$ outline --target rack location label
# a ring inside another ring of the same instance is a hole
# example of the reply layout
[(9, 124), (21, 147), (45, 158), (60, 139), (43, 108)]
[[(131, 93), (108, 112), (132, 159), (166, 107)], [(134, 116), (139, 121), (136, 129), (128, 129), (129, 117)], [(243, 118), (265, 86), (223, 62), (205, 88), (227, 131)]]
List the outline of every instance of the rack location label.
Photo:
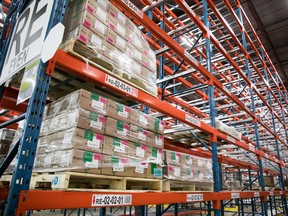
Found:
[(132, 203), (132, 195), (128, 195), (112, 194), (93, 194), (92, 197), (92, 201), (91, 205), (92, 207), (101, 206), (110, 206), (127, 205), (131, 205)]
[(138, 97), (138, 89), (135, 88), (125, 83), (120, 80), (113, 77), (109, 75), (106, 75), (105, 79), (105, 83), (106, 83), (124, 92), (133, 96)]
[(187, 194), (187, 202), (198, 201), (203, 201), (203, 194)]
[(5, 59), (2, 72), (0, 78), (0, 84), (2, 84), (8, 80), (28, 65), (41, 56), (42, 48), (50, 19), (52, 8), (55, 0), (33, 0), (20, 15), (17, 21), (9, 44), (7, 53)]
[(232, 193), (231, 195), (231, 199), (239, 199), (240, 197), (240, 193)]

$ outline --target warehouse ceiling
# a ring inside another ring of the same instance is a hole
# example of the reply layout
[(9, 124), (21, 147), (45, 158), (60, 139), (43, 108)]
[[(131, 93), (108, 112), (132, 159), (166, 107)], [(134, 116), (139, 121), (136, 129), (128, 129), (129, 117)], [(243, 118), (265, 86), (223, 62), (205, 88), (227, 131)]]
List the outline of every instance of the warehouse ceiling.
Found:
[(265, 48), (268, 52), (270, 57), (288, 90), (288, 11), (288, 0), (241, 0), (242, 5), (246, 12), (250, 20), (261, 40)]

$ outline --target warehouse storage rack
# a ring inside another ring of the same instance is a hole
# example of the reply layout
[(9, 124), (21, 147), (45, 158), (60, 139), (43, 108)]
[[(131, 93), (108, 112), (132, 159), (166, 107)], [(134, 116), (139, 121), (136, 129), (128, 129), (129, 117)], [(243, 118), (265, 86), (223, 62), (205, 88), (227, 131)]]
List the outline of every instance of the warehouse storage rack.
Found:
[[(93, 194), (109, 194), (132, 195), (131, 206), (135, 206), (136, 214), (143, 215), (148, 212), (147, 205), (156, 204), (155, 215), (162, 215), (169, 207), (174, 206), (174, 215), (178, 215), (179, 203), (195, 202), (203, 204), (208, 215), (224, 215), (228, 205), (239, 206), (237, 214), (242, 215), (267, 215), (281, 212), (287, 215), (287, 205), (284, 178), (288, 173), (287, 155), (288, 139), (287, 125), (288, 117), (287, 111), (288, 99), (287, 92), (273, 64), (238, 0), (233, 1), (225, 0), (220, 1), (204, 0), (185, 1), (181, 0), (152, 2), (148, 0), (139, 0), (137, 6), (126, 0), (109, 0), (120, 9), (143, 30), (150, 45), (155, 51), (158, 57), (159, 74), (158, 78), (159, 90), (159, 98), (154, 97), (138, 89), (138, 95), (118, 88), (108, 80), (106, 73), (60, 50), (55, 55), (47, 64), (41, 63), (38, 73), (36, 87), (25, 114), (1, 124), (2, 128), (21, 120), (26, 119), (22, 137), (10, 152), (0, 167), (0, 177), (17, 154), (18, 160), (12, 179), (4, 215), (23, 214), (28, 210), (85, 208), (91, 208)], [(72, 76), (58, 85), (67, 84), (75, 77), (93, 83), (97, 86), (149, 107), (168, 123), (167, 137), (173, 138), (165, 140), (165, 148), (212, 159), (214, 186), (214, 192), (164, 192), (160, 193), (118, 192), (78, 192), (29, 190), (29, 186), (44, 108), (54, 70), (59, 70)], [(13, 0), (2, 31), (0, 44), (2, 65), (9, 41), (9, 32), (13, 28), (18, 14), (28, 5), (29, 1), (19, 1)], [(228, 172), (238, 172), (241, 181), (242, 174), (248, 178), (249, 184), (240, 191), (223, 191), (222, 176)], [(49, 25), (50, 30), (57, 22), (62, 22), (67, 4), (67, 0), (55, 0), (52, 18)], [(241, 132), (241, 140), (216, 128), (219, 120)], [(265, 191), (264, 174), (275, 175), (278, 179), (276, 185), (279, 190), (272, 189)], [(17, 106), (6, 97), (2, 97), (1, 102), (3, 108), (9, 107), (13, 110), (24, 111), (25, 105)], [(188, 131), (190, 145), (184, 144), (182, 139), (175, 140), (172, 135)], [(1, 86), (3, 96), (11, 94), (12, 89)], [(252, 184), (259, 180), (260, 191), (252, 191)], [(106, 206), (102, 206), (100, 214), (105, 216)], [(162, 205), (171, 204), (165, 209)]]

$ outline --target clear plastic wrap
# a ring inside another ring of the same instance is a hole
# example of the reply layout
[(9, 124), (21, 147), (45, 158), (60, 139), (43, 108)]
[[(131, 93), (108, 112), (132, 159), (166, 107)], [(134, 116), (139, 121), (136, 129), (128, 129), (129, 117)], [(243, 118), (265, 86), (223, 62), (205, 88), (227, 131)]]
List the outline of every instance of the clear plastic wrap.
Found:
[(44, 136), (39, 139), (38, 146), (37, 154), (42, 154), (74, 148), (82, 150), (85, 150), (93, 152), (102, 152), (102, 148), (104, 140), (104, 135), (96, 133), (91, 130), (85, 130), (78, 128), (75, 127), (62, 131), (45, 136)]
[(41, 136), (47, 135), (61, 131), (66, 130), (73, 127), (78, 127), (87, 130), (92, 130), (93, 132), (103, 134), (106, 126), (106, 117), (103, 116), (94, 112), (89, 111), (81, 108), (75, 108), (74, 110), (67, 112), (61, 114), (45, 120), (42, 123), (41, 132)]
[[(88, 59), (100, 66), (103, 67), (115, 75), (139, 87), (155, 96), (157, 95), (157, 84), (156, 77), (157, 71), (156, 60), (156, 56), (154, 52), (149, 46), (142, 33), (133, 22), (126, 18), (124, 14), (107, 1), (104, 7), (102, 3), (89, 0), (81, 1), (78, 0), (71, 4), (68, 10), (68, 15), (65, 22), (66, 28), (62, 49), (80, 54), (84, 58)], [(82, 42), (71, 45), (71, 40), (76, 40)]]
[(178, 152), (166, 150), (164, 152), (164, 162), (166, 165), (163, 169), (163, 174), (164, 178), (176, 180), (189, 181), (213, 182), (213, 175), (211, 159), (202, 158)]
[(72, 111), (76, 109), (81, 107), (81, 108), (104, 115), (108, 114), (107, 113), (108, 99), (97, 94), (89, 92), (85, 90), (81, 89), (71, 93), (49, 104), (45, 107), (45, 112), (44, 117), (45, 119), (57, 116), (61, 114), (65, 114), (67, 112)]
[[(37, 156), (36, 158), (34, 171), (43, 172), (68, 171), (76, 171), (94, 173), (106, 175), (127, 176), (149, 178), (162, 178), (162, 161), (156, 159), (150, 158), (146, 160), (141, 160), (136, 158), (122, 157), (118, 156), (99, 153), (90, 152), (77, 149), (70, 149), (68, 150), (51, 152), (46, 154)], [(156, 171), (158, 173), (155, 175)]]

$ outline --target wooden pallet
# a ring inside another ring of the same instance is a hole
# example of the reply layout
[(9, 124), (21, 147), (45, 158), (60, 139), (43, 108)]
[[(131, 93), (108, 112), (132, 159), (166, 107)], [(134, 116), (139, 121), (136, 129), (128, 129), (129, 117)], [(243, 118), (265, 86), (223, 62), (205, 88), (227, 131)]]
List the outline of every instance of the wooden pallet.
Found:
[(168, 180), (163, 180), (163, 192), (183, 191), (213, 191), (213, 183), (209, 182), (195, 182), (176, 180), (172, 180), (166, 179)]
[[(57, 173), (33, 173), (30, 184), (30, 189), (64, 190), (75, 191), (114, 191), (141, 191), (145, 192), (150, 191), (162, 191), (162, 180), (154, 179), (146, 179), (142, 178), (126, 177), (108, 176), (104, 175), (83, 173), (69, 172), (61, 172)], [(4, 185), (9, 185), (12, 177), (11, 175), (3, 175), (0, 180)]]

